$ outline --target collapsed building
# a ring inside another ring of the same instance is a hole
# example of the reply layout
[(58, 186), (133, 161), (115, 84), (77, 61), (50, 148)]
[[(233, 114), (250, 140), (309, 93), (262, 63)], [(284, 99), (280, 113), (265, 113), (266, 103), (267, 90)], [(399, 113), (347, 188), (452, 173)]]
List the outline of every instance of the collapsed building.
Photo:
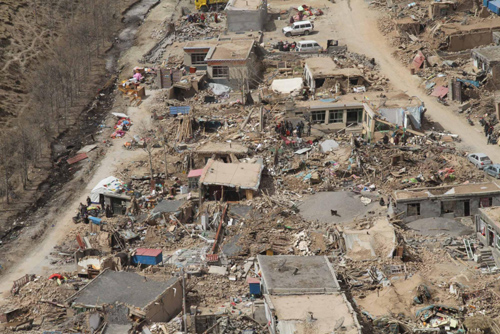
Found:
[(167, 280), (163, 279), (159, 281), (133, 273), (121, 271), (117, 272), (110, 270), (104, 270), (101, 274), (67, 300), (72, 303), (73, 308), (82, 310), (96, 308), (111, 307), (118, 304), (126, 306), (128, 309), (126, 316), (130, 318), (145, 319), (149, 321), (156, 321), (167, 322), (178, 314), (182, 307), (182, 286), (181, 281), (178, 277), (173, 277)]
[(357, 319), (357, 315), (344, 293), (340, 292), (340, 287), (333, 268), (327, 258), (323, 256), (302, 257), (298, 256), (271, 256), (259, 255), (257, 259), (262, 276), (261, 286), (264, 297), (266, 316), (271, 333), (308, 333), (312, 331), (319, 333), (326, 333), (333, 329), (352, 334), (361, 334), (361, 327)]
[(327, 85), (333, 88), (337, 94), (343, 92), (345, 93), (356, 87), (366, 85), (362, 71), (357, 68), (339, 68), (332, 58), (328, 57), (313, 57), (305, 60), (304, 69), (304, 77), (305, 81), (313, 93), (324, 85)]
[(200, 192), (200, 199), (205, 197), (211, 200), (238, 201), (245, 198), (251, 199), (257, 194), (260, 185), (262, 172), (264, 167), (261, 163), (225, 163), (209, 159), (203, 171), (199, 181), (201, 189)]
[(495, 182), (490, 183), (468, 184), (463, 185), (447, 186), (428, 188), (418, 188), (394, 191), (393, 196), (395, 212), (401, 215), (401, 219), (407, 221), (411, 221), (416, 219), (434, 217), (465, 217), (477, 214), (479, 209), (500, 205), (500, 188)]

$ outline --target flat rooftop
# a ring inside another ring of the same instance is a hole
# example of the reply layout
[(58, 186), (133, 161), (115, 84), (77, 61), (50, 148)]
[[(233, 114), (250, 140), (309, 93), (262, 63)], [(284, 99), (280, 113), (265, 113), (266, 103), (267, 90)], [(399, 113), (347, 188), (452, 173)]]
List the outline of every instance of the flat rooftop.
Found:
[(362, 107), (363, 103), (368, 103), (373, 110), (377, 110), (379, 107), (392, 108), (413, 106), (417, 106), (421, 104), (421, 101), (417, 99), (410, 99), (410, 97), (403, 92), (400, 91), (384, 93), (385, 97), (383, 98), (380, 97), (380, 92), (370, 91), (362, 94), (356, 93), (350, 93), (336, 97), (338, 101), (326, 102), (320, 100), (300, 101), (295, 102), (296, 107), (304, 107), (314, 109), (346, 107), (352, 106), (353, 107)]
[(489, 46), (481, 48), (473, 49), (473, 54), (476, 54), (483, 58), (484, 58), (491, 62), (491, 61), (495, 61), (496, 62), (500, 61), (500, 46)]
[(261, 269), (263, 280), (269, 294), (289, 295), (290, 294), (303, 294), (332, 293), (340, 290), (333, 267), (325, 256), (297, 256), (291, 255), (269, 256), (258, 255), (258, 261)]
[(247, 59), (253, 47), (255, 40), (253, 37), (240, 37), (238, 38), (234, 38), (221, 40), (215, 39), (201, 40), (189, 41), (184, 45), (183, 50), (186, 52), (194, 52), (197, 50), (203, 50), (207, 52), (206, 60), (230, 60)]
[(440, 187), (424, 188), (420, 188), (394, 191), (393, 195), (396, 200), (408, 200), (428, 198), (445, 197), (449, 196), (450, 197), (458, 195), (461, 196), (471, 194), (471, 195), (478, 194), (478, 195), (483, 194), (495, 193), (500, 194), (500, 187), (494, 181), (489, 183), (484, 183), (470, 184), (451, 186)]
[(260, 185), (261, 174), (263, 169), (263, 165), (258, 163), (253, 164), (251, 163), (225, 163), (209, 159), (203, 170), (203, 172), (199, 182), (205, 185), (218, 185), (230, 187), (238, 187), (242, 189), (248, 189), (257, 191)]
[[(274, 307), (278, 322), (278, 328), (285, 328), (289, 329), (288, 333), (302, 334), (311, 333), (323, 334), (332, 333), (334, 328), (342, 322), (343, 330), (338, 333), (355, 334), (359, 333), (355, 314), (351, 313), (343, 295), (339, 293), (325, 295), (304, 295), (282, 296), (267, 296)], [(306, 320), (308, 317), (310, 311), (315, 319), (312, 324)]]
[(338, 67), (335, 63), (332, 58), (328, 57), (314, 57), (306, 59), (305, 64), (309, 69), (313, 77), (324, 77), (333, 76)]
[(220, 43), (216, 38), (212, 38), (214, 39), (202, 40), (197, 40), (189, 41), (184, 45), (184, 49), (199, 49), (204, 48), (204, 49), (213, 47)]
[(207, 61), (226, 60), (230, 60), (247, 59), (249, 56), (254, 44), (254, 39), (239, 39), (241, 40), (221, 41), (215, 46), (210, 51), (207, 55)]
[(262, 5), (263, 1), (261, 0), (230, 0), (227, 5), (225, 9), (228, 10), (258, 10), (261, 5)]
[(223, 153), (227, 154), (244, 155), (248, 153), (248, 148), (241, 144), (233, 142), (231, 143), (226, 142), (222, 142), (214, 143), (209, 142), (202, 145), (196, 149), (196, 153), (201, 154), (219, 154)]
[(484, 215), (488, 217), (495, 223), (498, 228), (500, 228), (500, 206), (493, 206), (495, 207), (479, 208), (479, 211), (483, 213)]
[(149, 304), (157, 299), (166, 290), (177, 282), (178, 278), (174, 277), (165, 281), (156, 281), (151, 278), (130, 272), (105, 270), (75, 295), (74, 303), (85, 305), (98, 305), (113, 304), (117, 302), (140, 308), (144, 308)]

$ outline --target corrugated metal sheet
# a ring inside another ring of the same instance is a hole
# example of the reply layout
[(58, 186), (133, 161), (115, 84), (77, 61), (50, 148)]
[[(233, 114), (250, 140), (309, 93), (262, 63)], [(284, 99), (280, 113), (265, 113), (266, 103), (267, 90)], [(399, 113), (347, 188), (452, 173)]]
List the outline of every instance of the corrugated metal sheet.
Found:
[(160, 249), (152, 249), (140, 248), (136, 250), (136, 255), (143, 256), (150, 256), (155, 257), (162, 253), (162, 250)]
[(67, 159), (68, 164), (70, 164), (70, 165), (80, 161), (88, 158), (88, 157), (86, 153), (81, 153), (71, 158)]
[(190, 172), (188, 174), (188, 178), (195, 177), (200, 177), (202, 175), (203, 171), (203, 169), (198, 169), (194, 170), (190, 170)]
[(206, 261), (210, 263), (211, 262), (217, 262), (219, 259), (218, 254), (207, 254), (206, 257)]
[(173, 115), (183, 114), (188, 114), (191, 108), (190, 106), (172, 106), (168, 109), (170, 110), (170, 114)]
[[(443, 86), (436, 86), (431, 94), (431, 96), (439, 97), (444, 98), (448, 93), (448, 88)], [(500, 4), (500, 1), (499, 2)]]

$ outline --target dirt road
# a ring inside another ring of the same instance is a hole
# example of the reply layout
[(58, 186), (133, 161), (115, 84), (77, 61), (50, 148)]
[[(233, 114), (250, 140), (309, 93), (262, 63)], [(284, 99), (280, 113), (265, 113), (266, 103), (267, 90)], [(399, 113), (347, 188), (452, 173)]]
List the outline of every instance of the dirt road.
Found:
[[(94, 170), (90, 180), (86, 184), (85, 188), (71, 195), (72, 188), (66, 187), (60, 192), (66, 192), (65, 195), (71, 199), (66, 207), (51, 208), (49, 216), (43, 218), (50, 220), (49, 229), (45, 234), (41, 242), (33, 245), (29, 252), (24, 253), (20, 252), (16, 264), (3, 273), (0, 280), (0, 305), (5, 302), (4, 298), (12, 286), (12, 282), (26, 274), (35, 274), (40, 275), (59, 271), (74, 270), (74, 264), (64, 267), (50, 265), (50, 254), (56, 245), (63, 241), (74, 226), (72, 219), (80, 202), (83, 203), (94, 186), (103, 178), (113, 175), (118, 166), (130, 161), (146, 160), (147, 154), (140, 149), (132, 151), (124, 149), (122, 145), (134, 135), (139, 128), (138, 124), (150, 121), (150, 114), (147, 106), (154, 101), (155, 92), (147, 91), (147, 97), (139, 108), (133, 107), (124, 107), (121, 103), (115, 104), (113, 112), (124, 112), (130, 116), (133, 124), (126, 138), (113, 140), (113, 146), (108, 149), (105, 156)], [(136, 6), (140, 9), (139, 13), (129, 13), (128, 17), (135, 15), (140, 15), (139, 29), (132, 44), (126, 44), (127, 49), (121, 56), (119, 62), (122, 67), (122, 73), (124, 77), (131, 75), (133, 67), (137, 65), (139, 59), (157, 43), (156, 39), (151, 38), (154, 31), (163, 25), (167, 18), (181, 16), (178, 6), (189, 5), (187, 0), (168, 0), (162, 2), (148, 13), (147, 20), (143, 21), (141, 3)], [(148, 7), (157, 0), (147, 0), (142, 3)], [(122, 99), (121, 95), (117, 96), (117, 100)]]
[[(29, 253), (19, 256), (19, 263), (2, 276), (0, 283), (0, 304), (3, 300), (3, 297), (12, 286), (12, 282), (17, 279), (28, 273), (42, 274), (46, 274), (50, 271), (56, 272), (60, 269), (64, 270), (64, 268), (50, 265), (50, 254), (53, 250), (54, 246), (64, 241), (71, 229), (75, 226), (72, 221), (72, 218), (75, 214), (79, 204), (85, 202), (86, 198), (95, 185), (104, 178), (113, 175), (118, 166), (127, 161), (136, 160), (146, 160), (147, 154), (142, 150), (127, 150), (123, 147), (123, 143), (133, 136), (138, 129), (138, 126), (132, 126), (125, 138), (113, 140), (113, 146), (109, 148), (104, 159), (101, 160), (91, 179), (83, 191), (80, 192), (61, 213), (53, 217), (53, 223), (49, 225), (51, 230), (47, 233), (43, 241), (39, 244), (33, 247)], [(133, 124), (137, 124), (142, 120), (147, 120), (151, 117), (148, 108), (148, 103), (154, 100), (154, 93), (152, 93), (139, 108), (135, 107), (128, 107), (125, 113), (129, 115)], [(74, 263), (72, 263), (70, 270), (74, 270)]]
[(446, 129), (461, 136), (462, 140), (461, 147), (467, 150), (487, 153), (493, 161), (500, 163), (500, 148), (494, 145), (487, 145), (485, 136), (483, 135), (479, 126), (470, 126), (463, 116), (454, 113), (450, 107), (446, 107), (437, 102), (435, 97), (428, 96), (418, 87), (421, 82), (420, 77), (411, 75), (409, 70), (391, 55), (394, 49), (376, 27), (380, 12), (369, 8), (368, 3), (362, 0), (341, 0), (333, 4), (328, 2), (327, 5), (330, 9), (328, 13), (328, 23), (331, 29), (332, 38), (339, 39), (342, 44), (346, 44), (350, 50), (374, 58), (379, 66), (381, 73), (389, 79), (393, 87), (404, 91), (410, 96), (418, 96), (425, 104), (428, 110), (427, 115)]

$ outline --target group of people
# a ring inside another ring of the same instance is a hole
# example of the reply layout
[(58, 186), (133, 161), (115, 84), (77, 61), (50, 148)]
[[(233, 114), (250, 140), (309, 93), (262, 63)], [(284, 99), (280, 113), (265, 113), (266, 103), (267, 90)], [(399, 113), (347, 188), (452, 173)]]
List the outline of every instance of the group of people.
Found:
[[(394, 145), (399, 145), (400, 141), (402, 146), (407, 144), (408, 136), (405, 132), (402, 136), (398, 133), (396, 133), (393, 137), (393, 141)], [(387, 133), (385, 133), (383, 138), (382, 141), (385, 145), (389, 144), (390, 139)]]
[(496, 144), (497, 142), (497, 137), (494, 133), (494, 126), (490, 123), (488, 121), (482, 121), (484, 133), (487, 138), (487, 145), (492, 144)]
[[(86, 201), (87, 205), (80, 203), (79, 208), (79, 212), (80, 216), (85, 224), (89, 224), (90, 221), (89, 216), (95, 216), (98, 214), (92, 214), (92, 209), (90, 213), (88, 207), (91, 207), (92, 203), (90, 197), (87, 197)], [(113, 210), (109, 204), (105, 206), (104, 200), (102, 199), (100, 204), (102, 212), (103, 211), (104, 211), (106, 218), (112, 218), (114, 214)]]
[(213, 22), (217, 23), (219, 22), (218, 13), (214, 12), (209, 14), (201, 13), (188, 14), (186, 18), (189, 23), (203, 23), (208, 22), (210, 17), (214, 18), (213, 19)]
[[(293, 125), (291, 121), (282, 121), (276, 125), (275, 130), (278, 133), (283, 136), (288, 136), (295, 135), (299, 138), (301, 138), (304, 133), (305, 125), (303, 121), (299, 121), (296, 126)], [(309, 122), (307, 126), (306, 135), (309, 136), (311, 135), (311, 123)]]

